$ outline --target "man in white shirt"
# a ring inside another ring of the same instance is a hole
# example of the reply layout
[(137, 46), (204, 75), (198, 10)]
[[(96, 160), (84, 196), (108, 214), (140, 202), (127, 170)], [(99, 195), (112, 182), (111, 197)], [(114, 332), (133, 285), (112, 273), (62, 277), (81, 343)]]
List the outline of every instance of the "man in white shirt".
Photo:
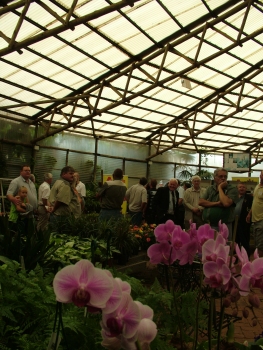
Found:
[(138, 184), (132, 186), (126, 191), (126, 195), (125, 196), (127, 200), (129, 203), (129, 214), (131, 218), (131, 221), (132, 225), (141, 226), (142, 222), (145, 212), (147, 204), (147, 191), (145, 187), (144, 187), (147, 183), (147, 179), (143, 177), (140, 179)]
[(50, 213), (48, 200), (50, 193), (50, 186), (52, 182), (52, 174), (50, 173), (45, 173), (44, 176), (44, 182), (39, 186), (38, 193), (38, 217), (37, 230), (39, 231), (41, 230), (42, 232), (45, 231), (48, 225)]
[(81, 199), (81, 212), (85, 211), (84, 210), (85, 204), (86, 192), (86, 188), (84, 183), (80, 181), (79, 173), (75, 171), (74, 176), (76, 183), (75, 188), (78, 194), (80, 199)]
[(86, 189), (85, 184), (80, 181), (79, 173), (75, 172), (74, 175), (74, 176), (76, 180), (76, 189), (78, 193), (79, 193), (81, 197), (85, 198), (86, 196)]
[(202, 215), (203, 207), (199, 205), (199, 201), (201, 196), (203, 196), (206, 190), (206, 189), (200, 187), (201, 182), (201, 178), (196, 175), (192, 177), (192, 187), (185, 190), (184, 195), (185, 217), (185, 228), (187, 231), (190, 227), (190, 222), (189, 224), (190, 219), (193, 223), (197, 223), (196, 224), (197, 229), (200, 226), (204, 224), (204, 222), (202, 219)]

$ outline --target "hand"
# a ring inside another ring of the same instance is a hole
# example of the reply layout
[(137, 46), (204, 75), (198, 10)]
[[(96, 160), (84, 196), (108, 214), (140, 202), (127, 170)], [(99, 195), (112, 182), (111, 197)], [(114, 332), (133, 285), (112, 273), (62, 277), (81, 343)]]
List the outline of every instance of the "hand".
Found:
[(54, 207), (49, 206), (45, 206), (46, 211), (49, 213), (51, 213), (53, 211)]
[(227, 187), (228, 184), (227, 181), (225, 181), (221, 182), (218, 186), (218, 188), (219, 188), (223, 189)]
[(251, 222), (251, 216), (249, 213), (246, 217), (246, 222), (249, 223)]
[(14, 196), (14, 201), (12, 202), (16, 205), (21, 205), (22, 202), (21, 201), (20, 196), (16, 196), (15, 198)]
[(193, 208), (192, 211), (196, 214), (198, 214), (199, 210), (199, 208)]

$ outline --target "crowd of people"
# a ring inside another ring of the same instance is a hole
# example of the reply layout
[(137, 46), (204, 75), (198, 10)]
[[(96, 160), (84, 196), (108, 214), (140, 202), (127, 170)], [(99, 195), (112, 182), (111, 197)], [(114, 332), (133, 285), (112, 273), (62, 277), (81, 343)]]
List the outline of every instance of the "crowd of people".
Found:
[[(131, 220), (131, 224), (138, 226), (145, 222), (149, 224), (160, 224), (170, 220), (188, 231), (191, 222), (196, 224), (197, 228), (206, 223), (216, 230), (220, 221), (228, 226), (230, 241), (235, 224), (236, 228), (236, 242), (245, 248), (250, 256), (250, 227), (253, 222), (255, 245), (258, 249), (259, 256), (263, 256), (263, 170), (260, 174), (260, 183), (256, 186), (253, 196), (247, 193), (247, 189), (245, 183), (239, 183), (237, 187), (229, 184), (227, 180), (228, 171), (223, 168), (219, 168), (214, 171), (214, 183), (205, 189), (199, 176), (193, 176), (190, 183), (185, 183), (181, 187), (178, 179), (172, 178), (167, 184), (158, 187), (156, 179), (148, 180), (144, 177), (140, 178), (138, 183), (127, 189), (123, 181), (123, 169), (115, 169), (113, 173), (113, 180), (104, 182), (96, 196), (102, 206), (99, 216), (99, 221), (122, 218), (122, 206), (125, 199), (128, 203), (128, 214)], [(20, 176), (12, 180), (7, 191), (7, 197), (11, 204), (9, 219), (11, 228), (16, 229), (17, 221), (22, 220), (26, 223), (31, 220), (37, 215), (36, 230), (45, 231), (50, 223), (65, 222), (72, 214), (76, 219), (82, 214), (85, 204), (86, 189), (75, 169), (70, 166), (66, 166), (61, 170), (60, 177), (50, 189), (53, 177), (51, 173), (45, 173), (43, 182), (38, 189), (38, 196), (29, 165), (23, 165), (20, 170)]]
[(35, 177), (31, 173), (31, 169), (29, 165), (23, 165), (20, 169), (20, 176), (12, 180), (8, 188), (7, 194), (7, 198), (11, 203), (9, 219), (11, 229), (17, 232), (18, 223), (22, 221), (25, 232), (30, 221), (35, 222), (35, 217), (38, 217), (35, 226), (37, 231), (45, 231), (50, 223), (62, 222), (67, 220), (69, 216), (79, 217), (84, 209), (84, 199), (86, 195), (85, 185), (80, 181), (78, 173), (70, 166), (64, 167), (61, 171), (59, 180), (55, 181), (54, 185), (50, 188), (53, 177), (51, 173), (44, 173), (43, 183), (39, 186), (37, 194), (35, 183)]

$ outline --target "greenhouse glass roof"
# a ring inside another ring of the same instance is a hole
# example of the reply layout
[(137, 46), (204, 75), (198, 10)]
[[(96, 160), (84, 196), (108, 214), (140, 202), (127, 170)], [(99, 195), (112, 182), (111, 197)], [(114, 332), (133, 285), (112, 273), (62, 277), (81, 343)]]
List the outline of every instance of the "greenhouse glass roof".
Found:
[(76, 133), (100, 138), (151, 145), (154, 150), (149, 159), (170, 149), (177, 148), (199, 152), (249, 152), (259, 163), (263, 158), (263, 1), (259, 0), (125, 0), (121, 1), (99, 0), (31, 0), (11, 1), (0, 0), (0, 117), (6, 119), (44, 127), (45, 132), (37, 134), (34, 143), (65, 130)]

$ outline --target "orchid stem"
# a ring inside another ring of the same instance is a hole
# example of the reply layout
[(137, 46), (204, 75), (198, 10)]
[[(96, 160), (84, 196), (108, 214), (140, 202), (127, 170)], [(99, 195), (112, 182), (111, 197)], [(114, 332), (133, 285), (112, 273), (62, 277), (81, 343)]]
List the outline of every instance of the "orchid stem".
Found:
[(138, 350), (142, 350), (141, 346), (138, 340), (135, 342), (136, 348)]
[(209, 311), (208, 326), (208, 340), (209, 350), (213, 349), (212, 348), (212, 334), (213, 322), (214, 306), (214, 298), (215, 297), (211, 296), (210, 301)]
[(217, 350), (219, 350), (220, 346), (221, 333), (222, 329), (223, 322), (224, 318), (224, 313), (225, 307), (223, 303), (222, 305), (222, 297), (221, 299), (221, 308), (220, 313), (219, 326), (218, 330), (217, 345)]
[(199, 309), (200, 301), (202, 293), (202, 287), (203, 273), (201, 267), (200, 270), (200, 281), (198, 293), (197, 302), (196, 312), (195, 323), (194, 338), (193, 345), (193, 349), (196, 349), (196, 347), (198, 339), (199, 320)]
[(171, 266), (169, 266), (170, 277), (172, 285), (172, 291), (174, 303), (175, 310), (178, 317), (177, 316), (179, 332), (180, 338), (181, 348), (183, 348), (183, 344), (182, 331), (181, 319), (180, 318), (179, 312), (176, 301), (174, 284), (173, 280), (173, 276), (171, 272)]

